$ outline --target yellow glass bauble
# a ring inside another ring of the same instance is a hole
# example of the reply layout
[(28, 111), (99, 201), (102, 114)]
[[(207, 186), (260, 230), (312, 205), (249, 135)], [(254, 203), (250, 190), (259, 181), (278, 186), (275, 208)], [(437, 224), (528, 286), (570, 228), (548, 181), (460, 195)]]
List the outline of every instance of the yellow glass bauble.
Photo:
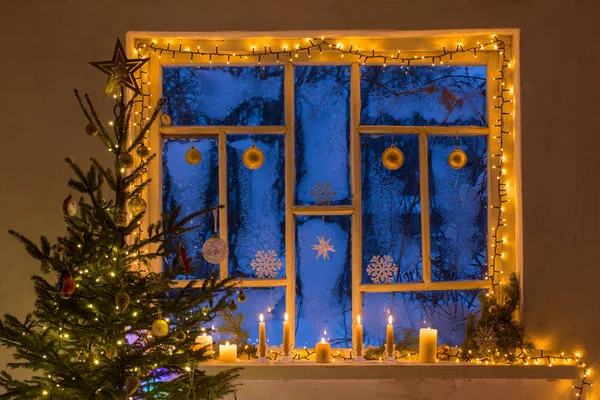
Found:
[(141, 146), (137, 148), (136, 152), (139, 157), (141, 158), (145, 158), (149, 156), (150, 155), (150, 151), (149, 147), (145, 146), (146, 145), (141, 145)]
[(404, 160), (404, 156), (403, 152), (392, 144), (392, 145), (383, 152), (382, 157), (382, 162), (387, 169), (392, 170), (396, 170), (402, 167)]
[(97, 126), (93, 123), (90, 123), (86, 125), (85, 130), (86, 134), (90, 136), (95, 136), (98, 134), (98, 130)]
[(187, 162), (191, 165), (195, 165), (199, 163), (202, 159), (202, 155), (199, 150), (198, 150), (192, 145), (190, 149), (186, 152), (185, 158)]
[(136, 216), (146, 211), (146, 207), (147, 207), (146, 203), (144, 199), (138, 196), (136, 196), (129, 200), (128, 205), (128, 209), (130, 213), (134, 216)]
[(264, 161), (264, 156), (263, 152), (259, 149), (254, 144), (243, 153), (242, 160), (244, 164), (248, 169), (255, 170), (259, 168), (263, 165)]
[(448, 162), (451, 167), (455, 169), (461, 169), (466, 165), (468, 160), (467, 156), (465, 152), (459, 148), (453, 150), (448, 157)]
[(134, 158), (128, 153), (123, 153), (125, 154), (121, 154), (118, 158), (118, 163), (121, 167), (125, 168), (129, 168), (133, 166), (134, 162)]
[(160, 318), (159, 318), (152, 323), (152, 332), (154, 336), (158, 337), (162, 337), (167, 336), (169, 332), (169, 328), (168, 324), (164, 319)]

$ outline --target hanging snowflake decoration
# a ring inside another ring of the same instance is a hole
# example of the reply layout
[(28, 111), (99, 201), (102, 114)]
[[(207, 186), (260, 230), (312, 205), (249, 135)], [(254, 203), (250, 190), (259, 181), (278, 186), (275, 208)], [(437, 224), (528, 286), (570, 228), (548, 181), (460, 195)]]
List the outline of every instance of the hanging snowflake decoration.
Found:
[(479, 351), (479, 356), (483, 357), (495, 356), (497, 345), (497, 341), (496, 337), (492, 328), (484, 328), (482, 327), (477, 330), (475, 337), (475, 342)]
[(328, 260), (330, 258), (328, 253), (329, 251), (334, 252), (335, 252), (333, 245), (330, 244), (331, 238), (325, 240), (324, 236), (320, 237), (317, 237), (319, 243), (315, 245), (312, 245), (312, 249), (318, 252), (316, 259), (318, 259), (322, 255), (324, 260)]
[(259, 250), (256, 254), (250, 265), (254, 273), (258, 278), (265, 279), (272, 279), (276, 278), (283, 265), (282, 262), (274, 250), (263, 251), (265, 250)]
[(379, 256), (381, 255), (376, 255), (371, 258), (369, 265), (366, 270), (371, 279), (375, 283), (392, 283), (392, 279), (398, 271), (398, 267), (392, 260), (391, 256), (387, 255)]
[(311, 190), (310, 195), (315, 199), (316, 205), (330, 205), (333, 200), (336, 193), (332, 188), (329, 182), (321, 183), (317, 181)]

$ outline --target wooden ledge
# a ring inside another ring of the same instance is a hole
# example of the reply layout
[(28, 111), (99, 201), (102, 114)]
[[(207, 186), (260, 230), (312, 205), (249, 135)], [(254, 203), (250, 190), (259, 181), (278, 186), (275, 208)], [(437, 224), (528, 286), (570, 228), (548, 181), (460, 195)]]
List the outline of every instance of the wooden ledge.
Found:
[(522, 365), (515, 366), (501, 365), (484, 365), (472, 363), (460, 363), (444, 362), (432, 364), (425, 364), (417, 362), (399, 362), (391, 364), (375, 361), (367, 362), (359, 364), (351, 362), (338, 361), (327, 364), (319, 364), (308, 361), (298, 361), (291, 363), (281, 363), (277, 362), (259, 363), (255, 361), (241, 361), (233, 364), (222, 363), (214, 361), (200, 364), (200, 368), (211, 374), (219, 372), (232, 367), (244, 367), (240, 372), (240, 380), (302, 380), (369, 379), (373, 380), (390, 379), (542, 379), (547, 380), (570, 379), (580, 379), (581, 369), (574, 365), (556, 365), (551, 367), (531, 365), (526, 366)]

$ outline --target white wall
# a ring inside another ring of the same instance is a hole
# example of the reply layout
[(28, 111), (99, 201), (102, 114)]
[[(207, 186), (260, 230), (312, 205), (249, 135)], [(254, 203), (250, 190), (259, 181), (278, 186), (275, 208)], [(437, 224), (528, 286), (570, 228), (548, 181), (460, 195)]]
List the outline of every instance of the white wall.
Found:
[[(599, 0), (306, 0), (294, 2), (286, 0), (217, 0), (211, 2), (195, 0), (55, 0), (3, 1), (0, 5), (0, 36), (3, 54), (0, 66), (3, 153), (0, 159), (0, 229), (14, 228), (33, 238), (42, 233), (54, 236), (64, 233), (60, 204), (67, 194), (68, 171), (62, 159), (67, 155), (83, 161), (90, 155), (103, 157), (102, 149), (82, 132), (85, 122), (72, 95), (72, 87), (101, 97), (105, 80), (87, 61), (109, 59), (117, 35), (123, 39), (127, 30), (188, 31), (362, 29), (422, 30), (426, 29), (521, 28), (522, 127), (523, 175), (525, 320), (533, 337), (547, 348), (570, 350), (583, 349), (585, 354), (600, 361), (600, 289), (600, 264), (597, 251), (600, 240), (600, 152), (600, 89), (598, 47), (596, 35), (600, 5)], [(0, 313), (10, 312), (22, 316), (33, 307), (34, 296), (29, 277), (40, 269), (7, 234), (0, 234), (0, 248), (3, 258), (0, 264)], [(0, 366), (9, 359), (5, 351), (0, 354)], [(550, 398), (540, 393), (537, 398)]]

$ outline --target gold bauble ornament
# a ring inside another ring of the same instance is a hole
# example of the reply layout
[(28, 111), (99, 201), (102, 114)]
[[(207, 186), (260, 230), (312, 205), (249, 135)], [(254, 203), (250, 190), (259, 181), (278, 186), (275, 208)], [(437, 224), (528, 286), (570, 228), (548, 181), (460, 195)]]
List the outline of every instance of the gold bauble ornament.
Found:
[(225, 260), (227, 256), (228, 252), (227, 243), (222, 239), (215, 235), (210, 238), (203, 244), (202, 251), (203, 258), (207, 261), (213, 264), (218, 264)]
[(177, 341), (181, 341), (185, 340), (187, 336), (186, 335), (184, 331), (180, 329), (179, 329), (174, 333), (173, 338)]
[(168, 335), (169, 331), (169, 327), (167, 322), (163, 319), (159, 317), (159, 319), (156, 319), (152, 324), (152, 325), (151, 329), (154, 336), (159, 337), (164, 337)]
[(136, 149), (136, 151), (137, 155), (141, 158), (145, 158), (149, 156), (150, 154), (150, 148), (144, 145), (142, 145)]
[(190, 149), (186, 152), (185, 157), (186, 161), (191, 165), (197, 165), (202, 159), (202, 155), (200, 151), (198, 150), (192, 145)]
[(234, 300), (230, 300), (232, 301), (227, 305), (229, 311), (233, 313), (234, 312), (238, 309), (237, 305)]
[(467, 156), (465, 152), (459, 148), (456, 148), (456, 149), (452, 151), (448, 157), (448, 162), (451, 167), (455, 169), (461, 169), (466, 165), (468, 160)]
[(115, 212), (114, 219), (115, 225), (118, 227), (125, 227), (127, 223), (127, 212), (124, 210), (119, 210)]
[(392, 145), (383, 152), (382, 157), (382, 162), (387, 169), (392, 170), (396, 170), (402, 167), (404, 160), (404, 156), (403, 152), (392, 144)]
[(119, 309), (119, 311), (124, 312), (127, 308), (130, 303), (131, 300), (129, 295), (125, 292), (124, 291), (120, 291), (115, 297), (115, 302)]
[(244, 303), (245, 302), (247, 298), (246, 295), (243, 290), (240, 290), (240, 291), (237, 298), (240, 303)]
[(166, 113), (161, 113), (160, 118), (160, 119), (164, 126), (169, 126), (172, 124), (172, 120), (170, 116)]
[(249, 169), (254, 170), (259, 169), (263, 165), (264, 161), (264, 153), (254, 144), (244, 152), (242, 156), (242, 160), (245, 166)]
[(96, 125), (92, 123), (90, 123), (86, 125), (85, 130), (86, 134), (90, 136), (96, 136), (98, 133), (98, 129)]
[(126, 378), (125, 385), (126, 396), (130, 396), (136, 392), (139, 389), (140, 385), (140, 380), (135, 376), (128, 376), (130, 377)]
[(136, 216), (146, 211), (146, 207), (147, 207), (146, 203), (144, 199), (138, 196), (136, 196), (129, 200), (128, 205), (128, 209), (130, 213), (134, 216)]
[(128, 153), (123, 153), (125, 154), (121, 154), (118, 158), (118, 165), (124, 168), (129, 168), (133, 166), (134, 162), (134, 158)]

